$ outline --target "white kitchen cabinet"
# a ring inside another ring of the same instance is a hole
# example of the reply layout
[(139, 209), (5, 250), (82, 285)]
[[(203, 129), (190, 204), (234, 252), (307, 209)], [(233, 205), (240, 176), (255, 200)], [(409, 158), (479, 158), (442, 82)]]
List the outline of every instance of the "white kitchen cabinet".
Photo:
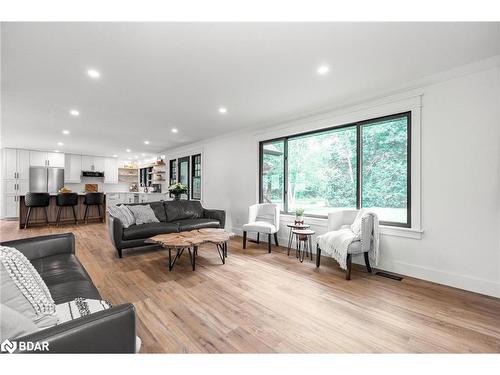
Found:
[(47, 154), (46, 152), (36, 151), (30, 151), (30, 166), (36, 166), (34, 167), (40, 166), (44, 167), (47, 166)]
[(20, 195), (24, 195), (29, 192), (29, 180), (18, 180), (17, 189), (17, 193)]
[(55, 167), (64, 168), (65, 166), (65, 156), (63, 153), (49, 152), (47, 154), (47, 166), (51, 167)]
[(2, 179), (29, 179), (29, 150), (4, 149), (3, 153), (4, 165)]
[(17, 178), (23, 180), (28, 180), (29, 178), (30, 160), (30, 151), (26, 150), (17, 150), (17, 174), (18, 172)]
[(10, 218), (18, 217), (19, 202), (19, 198), (18, 195), (14, 194), (6, 194), (5, 210), (3, 213), (3, 217)]
[(100, 172), (104, 172), (105, 170), (105, 159), (107, 158), (95, 156), (97, 157), (94, 157), (94, 170)]
[(82, 160), (82, 156), (75, 154), (66, 154), (65, 161), (65, 171), (64, 175), (65, 183), (81, 183)]
[(104, 183), (118, 183), (118, 163), (116, 158), (105, 158), (104, 163)]
[(82, 171), (94, 171), (94, 157), (92, 156), (82, 155), (81, 164)]
[(4, 183), (4, 193), (9, 194), (17, 194), (17, 180), (5, 180)]

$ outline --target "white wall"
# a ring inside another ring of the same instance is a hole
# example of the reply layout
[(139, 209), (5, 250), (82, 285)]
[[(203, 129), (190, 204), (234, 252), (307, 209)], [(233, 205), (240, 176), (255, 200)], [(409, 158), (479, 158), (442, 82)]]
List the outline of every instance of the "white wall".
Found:
[[(226, 209), (228, 218), (227, 227), (238, 233), (247, 216), (247, 207), (258, 200), (258, 141), (303, 130), (344, 123), (348, 120), (361, 120), (407, 102), (410, 97), (421, 99), (421, 140), (413, 157), (421, 160), (420, 171), (412, 171), (412, 209), (421, 208), (419, 223), (423, 232), (387, 231), (381, 236), (381, 261), (378, 268), (490, 295), (500, 297), (500, 69), (497, 58), (494, 66), (449, 79), (449, 74), (442, 75), (448, 79), (387, 98), (382, 98), (322, 115), (321, 119), (312, 118), (216, 138), (178, 149), (166, 151), (167, 159), (203, 151), (203, 203), (206, 207)], [(325, 232), (325, 221), (311, 220), (318, 234)], [(287, 234), (286, 230), (280, 229), (280, 237), (283, 245)], [(418, 160), (412, 160), (413, 167), (417, 165)], [(417, 113), (420, 109), (408, 108)]]

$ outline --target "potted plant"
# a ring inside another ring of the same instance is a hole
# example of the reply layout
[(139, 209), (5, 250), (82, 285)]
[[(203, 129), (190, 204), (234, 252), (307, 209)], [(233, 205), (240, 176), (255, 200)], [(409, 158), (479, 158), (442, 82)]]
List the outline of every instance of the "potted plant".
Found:
[(187, 186), (180, 183), (176, 183), (176, 184), (171, 185), (168, 189), (170, 193), (174, 195), (175, 199), (174, 197), (175, 200), (180, 200), (180, 196), (183, 194), (187, 194), (188, 190), (188, 188)]
[(303, 222), (304, 209), (302, 208), (297, 208), (295, 211), (296, 217), (295, 221), (298, 222)]

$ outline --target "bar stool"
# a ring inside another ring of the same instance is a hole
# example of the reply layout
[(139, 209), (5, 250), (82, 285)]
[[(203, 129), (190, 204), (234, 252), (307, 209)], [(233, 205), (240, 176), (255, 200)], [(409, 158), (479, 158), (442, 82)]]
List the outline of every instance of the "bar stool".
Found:
[(25, 195), (25, 206), (28, 207), (28, 211), (25, 224), (24, 229), (26, 229), (29, 223), (30, 218), (31, 214), (33, 208), (44, 208), (45, 220), (47, 225), (49, 225), (48, 215), (48, 211), (47, 207), (49, 206), (50, 197), (50, 193), (34, 193), (30, 192)]
[(59, 193), (56, 197), (56, 204), (58, 208), (56, 223), (57, 226), (59, 226), (61, 211), (66, 207), (72, 207), (72, 210), (74, 218), (75, 224), (78, 224), (77, 216), (75, 208), (78, 204), (78, 193)]
[(87, 218), (88, 210), (89, 206), (97, 206), (99, 214), (99, 218), (103, 221), (104, 220), (104, 216), (102, 216), (101, 211), (101, 206), (103, 205), (104, 201), (104, 193), (93, 192), (91, 193), (86, 193), (84, 199), (85, 210), (84, 214), (84, 218), (85, 222), (87, 222)]

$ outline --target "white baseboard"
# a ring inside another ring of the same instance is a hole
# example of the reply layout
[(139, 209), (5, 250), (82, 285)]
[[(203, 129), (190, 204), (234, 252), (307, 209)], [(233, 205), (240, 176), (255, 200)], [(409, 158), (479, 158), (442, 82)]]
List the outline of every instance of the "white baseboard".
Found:
[[(412, 277), (469, 291), (500, 298), (500, 284), (489, 280), (459, 274), (412, 264), (400, 261), (387, 261), (379, 264), (376, 268), (384, 271), (396, 273), (405, 276)], [(288, 238), (278, 236), (278, 240), (281, 246), (286, 246)], [(242, 228), (233, 228), (232, 231), (237, 235), (242, 236)], [(356, 257), (353, 261), (354, 263), (364, 265), (364, 261), (360, 257)], [(261, 242), (267, 242), (267, 236), (262, 236)], [(315, 243), (313, 243), (313, 253), (315, 253)]]

